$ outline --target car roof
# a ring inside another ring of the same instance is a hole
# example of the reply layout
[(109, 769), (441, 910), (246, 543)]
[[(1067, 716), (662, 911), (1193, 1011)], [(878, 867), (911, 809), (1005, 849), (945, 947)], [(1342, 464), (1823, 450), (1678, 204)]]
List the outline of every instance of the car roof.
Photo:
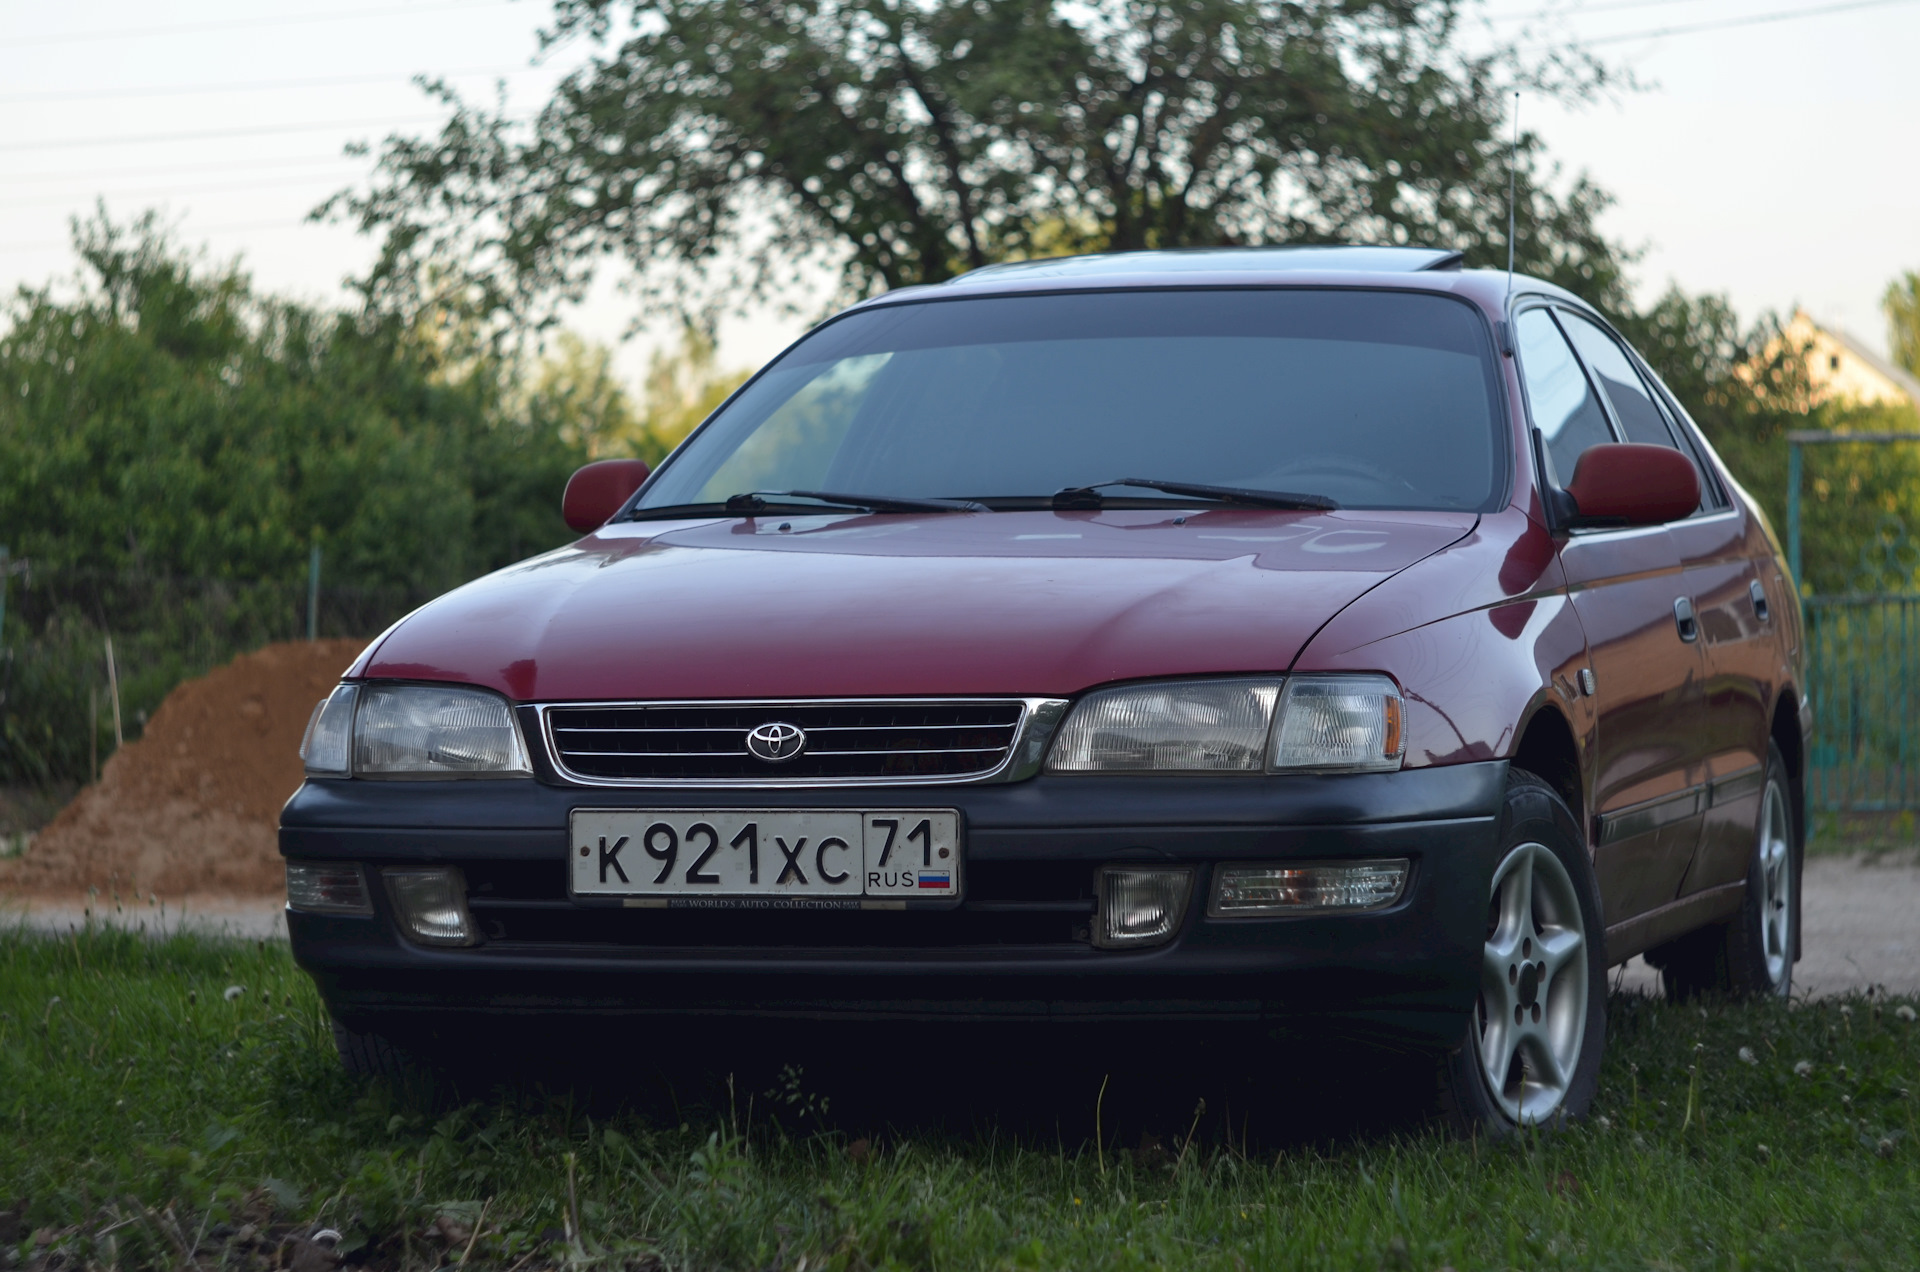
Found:
[(953, 280), (1068, 278), (1096, 279), (1116, 275), (1222, 273), (1284, 273), (1338, 271), (1405, 273), (1461, 268), (1462, 252), (1422, 247), (1323, 245), (1319, 246), (1212, 247), (1104, 253), (989, 265)]
[(1427, 247), (1333, 245), (1195, 248), (1103, 253), (988, 265), (938, 283), (903, 287), (860, 302), (846, 312), (918, 301), (1001, 295), (1165, 288), (1285, 286), (1377, 288), (1387, 286), (1449, 293), (1474, 300), (1498, 314), (1507, 294), (1544, 294), (1578, 303), (1577, 298), (1550, 283), (1518, 274), (1510, 280), (1504, 270), (1464, 269), (1460, 251)]

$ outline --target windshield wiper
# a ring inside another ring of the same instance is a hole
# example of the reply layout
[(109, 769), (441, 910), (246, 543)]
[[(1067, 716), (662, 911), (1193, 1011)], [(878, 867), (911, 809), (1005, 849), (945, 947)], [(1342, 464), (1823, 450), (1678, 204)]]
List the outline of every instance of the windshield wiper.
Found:
[(862, 512), (959, 512), (990, 511), (986, 505), (974, 501), (906, 497), (853, 495), (806, 491), (753, 491), (735, 494), (725, 500), (637, 508), (628, 514), (628, 520), (737, 516), (772, 514), (800, 515), (832, 509)]
[(1339, 506), (1335, 500), (1320, 495), (1258, 490), (1204, 484), (1131, 478), (1121, 478), (1080, 487), (1068, 487), (1053, 495), (1054, 508), (1099, 508), (1102, 503), (1101, 488), (1115, 486), (1143, 488), (1180, 496), (1187, 496), (1225, 502), (1292, 510), (1325, 511), (1337, 510)]
[(742, 499), (760, 499), (801, 498), (853, 509), (863, 509), (876, 512), (980, 512), (991, 511), (986, 505), (973, 500), (835, 493), (829, 492), (792, 490), (756, 492), (743, 496), (735, 496), (728, 501), (729, 506)]

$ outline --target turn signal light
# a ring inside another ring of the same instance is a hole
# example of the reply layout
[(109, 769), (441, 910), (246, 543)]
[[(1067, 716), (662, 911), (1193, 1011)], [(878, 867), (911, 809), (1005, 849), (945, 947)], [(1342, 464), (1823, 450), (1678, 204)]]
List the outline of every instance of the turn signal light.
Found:
[(356, 863), (288, 861), (285, 866), (288, 908), (307, 912), (362, 916), (370, 916), (373, 912), (362, 867)]
[(1331, 863), (1224, 866), (1215, 870), (1213, 892), (1208, 908), (1208, 917), (1252, 917), (1379, 909), (1396, 903), (1403, 893), (1409, 869), (1408, 859), (1380, 859)]
[(1163, 943), (1175, 934), (1185, 913), (1192, 888), (1193, 872), (1190, 868), (1150, 868), (1107, 866), (1098, 872), (1096, 892), (1098, 910), (1093, 928), (1093, 943), (1102, 948), (1135, 947)]
[(410, 936), (426, 945), (463, 946), (475, 943), (477, 931), (467, 906), (463, 875), (456, 868), (408, 870), (386, 870), (384, 874), (388, 890), (401, 923)]

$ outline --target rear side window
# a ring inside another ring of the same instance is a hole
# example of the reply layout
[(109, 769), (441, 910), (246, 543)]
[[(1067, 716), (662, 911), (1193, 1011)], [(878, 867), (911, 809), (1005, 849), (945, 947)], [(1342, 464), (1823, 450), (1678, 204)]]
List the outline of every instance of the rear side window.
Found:
[(1606, 417), (1574, 353), (1545, 307), (1522, 312), (1515, 323), (1522, 375), (1534, 423), (1543, 436), (1556, 481), (1562, 485), (1571, 479), (1579, 456), (1590, 446), (1615, 441)]
[(1678, 438), (1674, 423), (1650, 387), (1630, 361), (1618, 342), (1598, 325), (1577, 314), (1561, 311), (1558, 316), (1595, 380), (1599, 382), (1628, 441), (1677, 448), (1693, 462), (1708, 502), (1712, 504), (1711, 486), (1698, 456)]
[(1602, 387), (1628, 442), (1675, 447), (1675, 440), (1663, 413), (1625, 354), (1611, 336), (1581, 316), (1563, 311), (1560, 316), (1568, 335)]

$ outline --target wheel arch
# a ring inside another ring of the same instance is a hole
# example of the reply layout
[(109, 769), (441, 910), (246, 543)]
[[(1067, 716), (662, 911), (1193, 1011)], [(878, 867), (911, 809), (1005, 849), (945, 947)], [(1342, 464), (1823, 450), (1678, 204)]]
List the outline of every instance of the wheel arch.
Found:
[(1543, 692), (1531, 707), (1510, 758), (1511, 765), (1533, 774), (1549, 784), (1563, 799), (1581, 827), (1586, 828), (1587, 818), (1581, 758), (1571, 722)]
[(1779, 749), (1787, 768), (1797, 830), (1803, 843), (1807, 833), (1806, 782), (1806, 742), (1801, 729), (1796, 691), (1789, 684), (1780, 694), (1773, 712), (1770, 727), (1770, 739)]

